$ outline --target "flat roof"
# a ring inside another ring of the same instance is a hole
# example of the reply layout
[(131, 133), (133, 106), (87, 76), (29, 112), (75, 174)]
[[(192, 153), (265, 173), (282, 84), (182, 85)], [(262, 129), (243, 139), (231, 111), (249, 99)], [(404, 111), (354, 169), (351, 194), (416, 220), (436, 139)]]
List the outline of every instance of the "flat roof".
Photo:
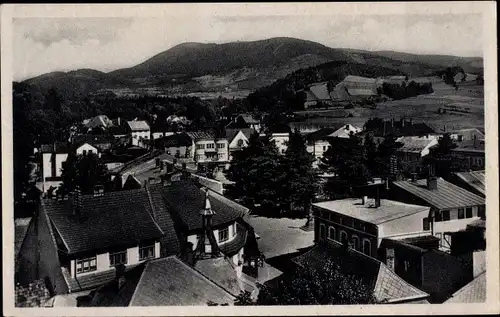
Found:
[(408, 204), (391, 200), (381, 199), (381, 206), (377, 208), (372, 207), (374, 203), (373, 199), (368, 200), (366, 204), (362, 206), (360, 198), (349, 198), (345, 199), (321, 202), (312, 205), (327, 210), (332, 211), (367, 222), (375, 224), (379, 224), (403, 217), (423, 211), (429, 211), (430, 207)]

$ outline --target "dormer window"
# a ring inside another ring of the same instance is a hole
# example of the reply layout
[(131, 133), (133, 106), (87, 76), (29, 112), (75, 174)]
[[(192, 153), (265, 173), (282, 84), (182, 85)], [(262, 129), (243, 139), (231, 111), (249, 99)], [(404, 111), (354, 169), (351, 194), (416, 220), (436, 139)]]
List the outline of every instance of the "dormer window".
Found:
[(110, 260), (110, 266), (115, 266), (121, 264), (127, 264), (127, 254), (126, 250), (124, 251), (117, 252), (115, 253), (111, 253), (109, 254)]
[(144, 246), (139, 248), (139, 260), (141, 261), (153, 258), (155, 258), (155, 245), (151, 245), (147, 246)]
[(76, 271), (78, 274), (85, 273), (98, 270), (97, 269), (97, 261), (96, 257), (93, 257), (89, 258), (77, 260), (76, 267)]
[(221, 243), (227, 241), (229, 238), (229, 232), (228, 228), (223, 228), (225, 229), (221, 229), (218, 231), (219, 243)]

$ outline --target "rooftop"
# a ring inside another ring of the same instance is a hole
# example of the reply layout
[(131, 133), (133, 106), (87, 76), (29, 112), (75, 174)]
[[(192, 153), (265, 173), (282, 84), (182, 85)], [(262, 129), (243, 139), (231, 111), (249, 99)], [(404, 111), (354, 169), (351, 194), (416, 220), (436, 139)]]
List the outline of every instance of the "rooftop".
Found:
[(485, 195), (485, 172), (484, 170), (482, 171), (460, 172), (455, 173), (456, 176), (465, 183), (469, 185), (475, 189), (476, 191)]
[(198, 131), (194, 132), (186, 132), (186, 133), (191, 139), (197, 141), (195, 140), (209, 139), (213, 139), (215, 138), (215, 134), (211, 132), (201, 131)]
[(428, 297), (428, 294), (409, 284), (389, 269), (381, 262), (373, 258), (351, 249), (346, 253), (343, 248), (339, 243), (328, 244), (324, 243), (316, 246), (308, 252), (293, 259), (293, 261), (302, 267), (317, 268), (323, 267), (326, 261), (330, 259), (339, 265), (340, 269), (344, 274), (356, 276), (362, 280), (363, 284), (373, 291), (375, 299), (379, 302), (388, 303), (392, 303), (413, 300), (424, 299)]
[(449, 182), (439, 177), (437, 180), (437, 189), (433, 190), (428, 189), (426, 185), (428, 180), (424, 179), (420, 179), (415, 182), (409, 181), (399, 181), (392, 183), (397, 187), (402, 189), (427, 202), (430, 205), (440, 209), (445, 209), (481, 205), (485, 205), (485, 199)]
[(152, 212), (147, 193), (144, 189), (136, 189), (105, 193), (104, 196), (82, 195), (82, 203), (80, 215), (72, 215), (71, 200), (62, 200), (46, 199), (42, 200), (42, 206), (62, 240), (67, 252), (71, 254), (93, 250), (106, 249), (119, 246), (136, 245), (140, 240), (159, 239), (163, 233), (151, 216)]
[(453, 296), (444, 303), (478, 303), (486, 301), (486, 272), (484, 272), (478, 276), (472, 281), (452, 295)]
[(163, 147), (180, 147), (184, 146), (188, 147), (192, 145), (192, 140), (188, 134), (183, 132), (184, 133), (176, 133), (172, 135), (163, 137), (158, 139), (154, 140), (155, 143), (159, 145), (163, 145)]
[(112, 144), (115, 140), (115, 138), (111, 135), (101, 134), (97, 135), (89, 134), (84, 134), (80, 135), (77, 135), (72, 138), (72, 144), (77, 147), (87, 143), (94, 146), (96, 145), (103, 144)]
[(127, 123), (132, 131), (143, 131), (150, 130), (150, 128), (149, 124), (145, 121), (143, 120), (139, 120), (141, 121), (127, 121)]
[(485, 144), (484, 140), (465, 140), (457, 143), (458, 147), (453, 149), (452, 151), (459, 152), (471, 152), (484, 153), (485, 151)]
[(381, 199), (381, 204), (379, 208), (371, 207), (372, 203), (368, 203), (364, 205), (361, 204), (361, 199), (347, 198), (347, 199), (328, 201), (316, 203), (312, 205), (327, 210), (332, 211), (367, 222), (375, 224), (379, 224), (391, 221), (395, 219), (411, 215), (418, 212), (429, 210), (429, 207), (408, 204), (400, 202), (385, 199)]
[(403, 144), (397, 151), (415, 153), (420, 153), (426, 148), (430, 145), (435, 144), (437, 144), (437, 138), (427, 137), (404, 136), (397, 139), (398, 140), (395, 141)]

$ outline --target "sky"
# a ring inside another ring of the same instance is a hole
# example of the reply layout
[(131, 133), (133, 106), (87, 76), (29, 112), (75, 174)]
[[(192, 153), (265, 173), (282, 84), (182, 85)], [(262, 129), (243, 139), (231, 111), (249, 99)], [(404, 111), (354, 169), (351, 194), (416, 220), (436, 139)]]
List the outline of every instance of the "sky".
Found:
[(331, 15), (317, 16), (313, 15), (205, 16), (188, 17), (171, 15), (160, 18), (143, 17), (83, 18), (13, 18), (13, 66), (14, 80), (22, 80), (52, 71), (66, 71), (84, 68), (91, 68), (107, 72), (115, 69), (134, 66), (163, 51), (184, 42), (221, 43), (236, 41), (251, 41), (281, 36), (298, 38), (318, 42), (327, 46), (337, 48), (350, 48), (370, 50), (390, 50), (421, 54), (441, 54), (463, 56), (482, 56), (482, 20), (480, 15), (476, 14), (390, 15)]

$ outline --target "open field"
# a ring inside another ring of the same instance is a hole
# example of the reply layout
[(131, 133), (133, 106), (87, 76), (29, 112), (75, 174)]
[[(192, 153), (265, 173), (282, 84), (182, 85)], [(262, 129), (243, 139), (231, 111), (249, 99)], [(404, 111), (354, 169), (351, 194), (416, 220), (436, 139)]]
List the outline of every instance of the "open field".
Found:
[[(350, 123), (355, 125), (362, 126), (366, 120), (373, 117), (377, 117), (387, 119), (393, 118), (397, 120), (403, 117), (410, 117), (417, 122), (425, 122), (437, 129), (443, 129), (445, 125), (447, 130), (471, 127), (484, 128), (484, 91), (483, 86), (476, 85), (475, 82), (467, 82), (463, 84), (459, 84), (458, 90), (436, 78), (432, 78), (434, 93), (427, 95), (421, 95), (414, 97), (401, 100), (396, 100), (378, 103), (376, 109), (363, 108), (359, 107), (352, 109), (346, 109), (354, 116), (347, 118), (328, 118), (328, 110), (322, 110), (320, 113), (325, 117), (312, 119), (307, 122), (329, 122)], [(446, 113), (438, 114), (438, 108), (447, 109)], [(331, 109), (332, 113), (339, 110)], [(455, 112), (453, 109), (459, 109)]]

